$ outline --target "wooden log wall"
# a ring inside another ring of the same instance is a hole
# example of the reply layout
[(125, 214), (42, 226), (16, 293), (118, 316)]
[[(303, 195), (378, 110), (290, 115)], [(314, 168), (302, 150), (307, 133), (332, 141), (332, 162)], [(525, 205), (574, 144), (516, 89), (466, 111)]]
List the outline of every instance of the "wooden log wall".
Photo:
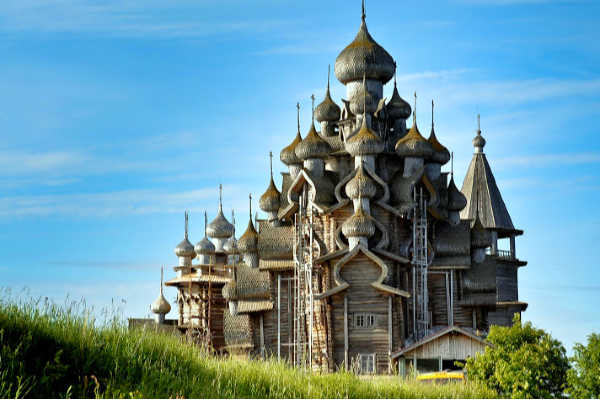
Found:
[(497, 300), (498, 301), (514, 301), (518, 300), (517, 266), (506, 262), (498, 261), (496, 267)]
[[(345, 265), (341, 272), (342, 278), (349, 283), (350, 287), (340, 294), (332, 296), (333, 322), (335, 332), (344, 332), (344, 296), (347, 296), (348, 312), (347, 318), (348, 330), (349, 359), (351, 363), (362, 353), (367, 354), (376, 353), (376, 373), (387, 373), (389, 365), (388, 350), (389, 343), (388, 330), (388, 297), (372, 287), (371, 283), (377, 280), (380, 274), (380, 267), (364, 255), (359, 254)], [(375, 319), (373, 328), (365, 328), (355, 327), (354, 318), (357, 313), (366, 313), (373, 314)], [(344, 363), (344, 340), (337, 335), (334, 341), (335, 364), (339, 366)]]
[(293, 347), (285, 345), (293, 340), (293, 305), (294, 285), (292, 281), (285, 279), (293, 277), (293, 271), (283, 271), (281, 272), (271, 272), (271, 298), (274, 304), (273, 310), (264, 313), (264, 318), (265, 346), (267, 355), (272, 355), (277, 357), (278, 351), (278, 323), (277, 298), (278, 276), (282, 277), (281, 286), (281, 308), (280, 312), (281, 318), (280, 324), (281, 342), (281, 357), (284, 359), (291, 359)]

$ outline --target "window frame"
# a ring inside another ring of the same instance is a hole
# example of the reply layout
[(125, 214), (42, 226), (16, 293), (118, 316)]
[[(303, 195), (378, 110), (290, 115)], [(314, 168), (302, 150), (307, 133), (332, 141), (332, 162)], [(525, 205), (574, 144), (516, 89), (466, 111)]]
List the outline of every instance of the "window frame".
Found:
[(376, 374), (376, 353), (359, 353), (359, 362), (360, 374)]
[(354, 324), (354, 328), (363, 329), (371, 329), (375, 328), (375, 323), (376, 319), (374, 313), (355, 313), (353, 320)]

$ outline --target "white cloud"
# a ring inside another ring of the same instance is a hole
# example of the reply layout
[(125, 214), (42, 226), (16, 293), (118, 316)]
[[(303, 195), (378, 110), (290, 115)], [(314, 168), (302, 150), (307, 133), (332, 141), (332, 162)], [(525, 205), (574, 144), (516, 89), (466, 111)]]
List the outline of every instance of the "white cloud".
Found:
[[(206, 209), (213, 210), (216, 206), (217, 191), (215, 187), (194, 190), (171, 192), (164, 190), (145, 189), (117, 191), (102, 193), (78, 193), (70, 194), (13, 196), (0, 198), (0, 217), (42, 216), (55, 215), (82, 217), (105, 217), (119, 215), (139, 215), (165, 213), (179, 213), (186, 209), (195, 212), (200, 212)], [(248, 191), (245, 187), (233, 185), (223, 185), (226, 196), (224, 203), (225, 208), (230, 209), (232, 205), (238, 212), (247, 213), (247, 195)]]

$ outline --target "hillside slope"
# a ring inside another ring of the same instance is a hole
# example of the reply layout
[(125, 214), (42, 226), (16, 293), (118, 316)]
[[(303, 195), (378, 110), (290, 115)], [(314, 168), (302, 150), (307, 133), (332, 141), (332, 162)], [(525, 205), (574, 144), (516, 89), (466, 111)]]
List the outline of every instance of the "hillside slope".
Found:
[(48, 302), (8, 300), (4, 295), (0, 301), (0, 398), (15, 397), (53, 398), (64, 397), (76, 397), (215, 398), (377, 398), (450, 397), (467, 398), (494, 397), (495, 394), (472, 384), (461, 385), (427, 386), (413, 382), (403, 381), (395, 377), (368, 379), (361, 379), (349, 373), (319, 375), (298, 371), (278, 362), (244, 361), (210, 356), (197, 347), (183, 342), (177, 337), (145, 331), (129, 331), (115, 319), (98, 327), (93, 318), (89, 317), (82, 303), (60, 306)]

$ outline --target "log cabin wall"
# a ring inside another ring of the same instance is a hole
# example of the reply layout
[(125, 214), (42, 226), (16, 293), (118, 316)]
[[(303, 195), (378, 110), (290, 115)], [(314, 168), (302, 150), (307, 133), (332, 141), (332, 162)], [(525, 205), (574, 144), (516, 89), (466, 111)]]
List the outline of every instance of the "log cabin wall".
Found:
[[(280, 352), (281, 358), (291, 360), (293, 348), (287, 344), (293, 342), (293, 328), (294, 324), (293, 317), (293, 305), (294, 285), (290, 278), (293, 278), (293, 271), (276, 271), (271, 273), (271, 298), (274, 304), (273, 310), (264, 313), (265, 346), (267, 354), (277, 357), (279, 348), (278, 337), (278, 315), (280, 316), (279, 326), (281, 338)], [(280, 311), (278, 312), (278, 283), (279, 277), (281, 278)]]
[(504, 262), (498, 260), (496, 267), (497, 297), (497, 301), (516, 301), (518, 297), (517, 271), (518, 267), (510, 263)]
[[(358, 358), (359, 354), (376, 354), (376, 373), (387, 373), (389, 366), (388, 307), (388, 297), (370, 285), (377, 280), (381, 272), (380, 267), (361, 253), (343, 266), (341, 273), (342, 279), (349, 283), (350, 287), (343, 292), (347, 299), (348, 347), (348, 361), (350, 365)], [(334, 303), (334, 331), (339, 332), (344, 332), (344, 303), (343, 296), (335, 296)], [(374, 318), (374, 326), (369, 328), (356, 327), (355, 318), (358, 313), (372, 314)], [(344, 362), (344, 340), (337, 339), (335, 344), (336, 362), (337, 366)]]

